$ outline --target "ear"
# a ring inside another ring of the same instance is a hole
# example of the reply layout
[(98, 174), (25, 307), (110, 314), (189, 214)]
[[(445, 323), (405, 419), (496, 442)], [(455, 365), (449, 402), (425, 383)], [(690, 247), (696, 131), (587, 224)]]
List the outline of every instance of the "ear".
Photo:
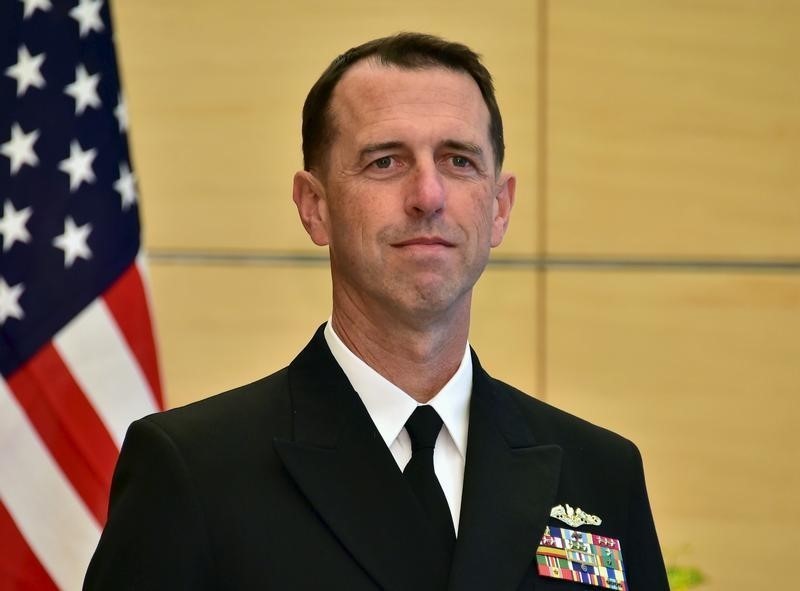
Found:
[(297, 208), (302, 224), (314, 243), (319, 246), (323, 246), (329, 244), (329, 218), (326, 198), (324, 188), (320, 182), (310, 171), (300, 171), (295, 174), (293, 181), (293, 200)]
[(491, 241), (491, 246), (496, 247), (500, 245), (507, 230), (510, 219), (510, 214), (515, 200), (516, 178), (512, 173), (502, 173), (499, 178), (495, 188), (496, 193), (493, 204), (493, 215)]

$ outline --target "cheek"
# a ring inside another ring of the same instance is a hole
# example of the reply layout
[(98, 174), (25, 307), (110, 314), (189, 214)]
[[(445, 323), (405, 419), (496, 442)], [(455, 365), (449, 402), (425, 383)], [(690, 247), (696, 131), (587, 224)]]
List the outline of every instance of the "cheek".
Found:
[(369, 209), (351, 202), (341, 204), (335, 212), (331, 212), (331, 227), (330, 231), (332, 235), (331, 249), (350, 258), (358, 256), (358, 253), (369, 249), (374, 240), (375, 229)]
[(476, 239), (482, 242), (488, 240), (494, 232), (493, 224), (494, 214), (494, 207), (492, 203), (488, 203), (486, 195), (483, 194), (476, 197), (473, 203), (473, 207), (470, 213), (474, 224)]

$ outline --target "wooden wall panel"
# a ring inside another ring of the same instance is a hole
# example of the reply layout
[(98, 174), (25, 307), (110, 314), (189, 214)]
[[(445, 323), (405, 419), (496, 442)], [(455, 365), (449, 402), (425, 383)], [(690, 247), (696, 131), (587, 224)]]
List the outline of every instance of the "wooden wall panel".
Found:
[(800, 257), (800, 76), (796, 75), (800, 43), (800, 4), (791, 1), (667, 2), (561, 0), (548, 3), (548, 149), (548, 248), (551, 253), (602, 256)]
[(328, 269), (323, 266), (294, 267), (290, 266), (270, 267), (160, 264), (150, 262), (152, 298), (168, 407), (178, 406), (256, 380), (285, 366), (305, 345), (315, 330), (330, 314), (330, 282)]
[(703, 591), (734, 591), (769, 588), (763, 569), (747, 567), (762, 544), (789, 539), (800, 526), (800, 514), (794, 509), (800, 496), (800, 443), (795, 435), (800, 417), (800, 363), (800, 275), (599, 272), (589, 271), (555, 271), (548, 275), (547, 353), (548, 401), (633, 439), (642, 449), (657, 524), (668, 562), (698, 566), (710, 579)]
[(247, 0), (158, 2), (154, 0), (141, 0), (115, 3), (119, 55), (131, 115), (133, 155), (141, 186), (147, 244), (151, 249), (308, 250), (312, 248), (297, 221), (291, 198), (291, 177), (300, 166), (300, 112), (306, 92), (329, 62), (340, 52), (365, 40), (403, 30), (423, 30), (467, 43), (482, 53), (497, 80), (498, 96), (506, 119), (509, 167), (519, 172), (520, 186), (514, 229), (503, 249), (509, 253), (531, 254), (535, 248), (536, 76), (536, 4), (522, 0), (507, 0), (493, 6), (489, 19), (485, 2), (465, 0), (455, 5), (413, 0), (402, 5), (386, 1), (345, 0), (333, 3), (304, 0), (297, 2), (255, 2)]

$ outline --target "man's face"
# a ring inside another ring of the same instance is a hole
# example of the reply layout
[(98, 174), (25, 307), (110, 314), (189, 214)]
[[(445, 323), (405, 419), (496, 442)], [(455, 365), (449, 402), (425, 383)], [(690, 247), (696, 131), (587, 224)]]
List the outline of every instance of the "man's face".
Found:
[(496, 174), (489, 132), (489, 114), (476, 83), (469, 75), (440, 68), (409, 70), (382, 66), (366, 60), (353, 66), (338, 84), (332, 98), (331, 111), (335, 135), (323, 170), (297, 174), (294, 197), (306, 228), (316, 244), (329, 244), (335, 301), (345, 298), (365, 314), (429, 321), (447, 313), (468, 312), (472, 287), (486, 265), (490, 248), (500, 244), (506, 229), (514, 191), (514, 177)]

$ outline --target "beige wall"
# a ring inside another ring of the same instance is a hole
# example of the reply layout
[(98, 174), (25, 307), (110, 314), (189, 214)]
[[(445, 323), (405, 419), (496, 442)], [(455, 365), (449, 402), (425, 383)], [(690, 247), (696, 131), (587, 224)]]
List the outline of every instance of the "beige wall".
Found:
[(305, 238), (290, 200), (290, 178), (299, 165), (299, 110), (307, 89), (334, 54), (366, 39), (402, 30), (423, 30), (466, 42), (482, 52), (495, 76), (507, 128), (508, 168), (519, 173), (520, 189), (510, 234), (476, 292), (472, 340), (491, 372), (546, 400), (635, 439), (643, 451), (657, 524), (669, 562), (697, 566), (709, 577), (702, 589), (731, 591), (765, 588), (763, 567), (747, 566), (774, 554), (800, 525), (800, 449), (794, 432), (800, 416), (800, 86), (795, 57), (800, 54), (800, 4), (786, 1), (583, 1), (421, 2), (224, 2), (129, 0), (115, 3), (119, 50), (132, 124), (132, 145), (140, 188), (166, 394), (171, 405), (183, 404), (283, 367), (330, 311), (329, 281), (324, 255)]

